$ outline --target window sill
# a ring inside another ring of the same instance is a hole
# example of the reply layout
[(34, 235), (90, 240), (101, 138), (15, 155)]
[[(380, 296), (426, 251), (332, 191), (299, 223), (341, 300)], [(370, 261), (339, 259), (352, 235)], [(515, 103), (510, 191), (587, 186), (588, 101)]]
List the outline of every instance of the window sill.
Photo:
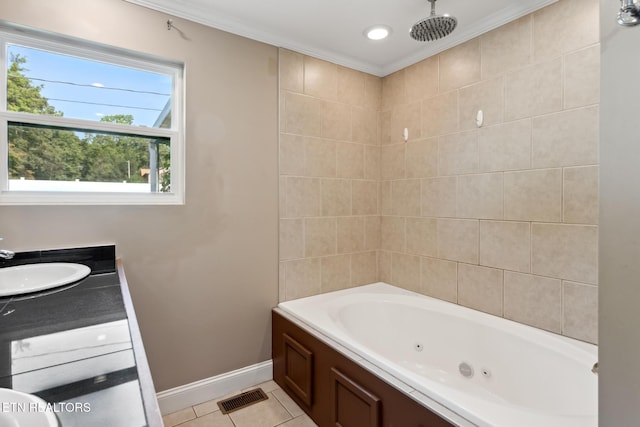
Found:
[(147, 194), (135, 193), (81, 193), (83, 192), (71, 193), (37, 192), (23, 192), (14, 191), (10, 192), (0, 192), (0, 205), (6, 206), (7, 205), (185, 205), (184, 196), (176, 193), (151, 193)]

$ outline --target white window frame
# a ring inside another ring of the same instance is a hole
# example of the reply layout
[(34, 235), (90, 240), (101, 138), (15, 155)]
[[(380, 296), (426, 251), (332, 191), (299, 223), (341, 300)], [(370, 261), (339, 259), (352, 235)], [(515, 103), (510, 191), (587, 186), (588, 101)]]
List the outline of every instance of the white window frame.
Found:
[[(5, 23), (0, 23), (0, 77), (4, 87), (0, 91), (0, 205), (173, 205), (185, 203), (184, 88), (184, 64), (127, 50)], [(9, 191), (8, 168), (8, 127), (10, 122), (15, 122), (100, 132), (102, 131), (124, 133), (134, 136), (168, 138), (170, 142), (171, 176), (171, 192), (144, 193)], [(16, 44), (37, 49), (153, 72), (171, 75), (173, 82), (171, 102), (171, 128), (154, 128), (45, 115), (7, 111), (7, 44)]]

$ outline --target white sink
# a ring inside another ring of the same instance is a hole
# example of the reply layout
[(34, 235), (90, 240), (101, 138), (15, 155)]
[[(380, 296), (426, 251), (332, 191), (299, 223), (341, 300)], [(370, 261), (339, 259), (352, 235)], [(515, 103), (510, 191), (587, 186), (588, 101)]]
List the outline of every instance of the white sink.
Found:
[(47, 407), (47, 402), (36, 396), (29, 394), (20, 392), (10, 389), (0, 388), (0, 402), (2, 402), (2, 410), (0, 413), (0, 427), (55, 427), (59, 426), (58, 421), (51, 407)]
[(67, 263), (38, 263), (4, 268), (0, 268), (0, 297), (27, 293), (45, 290), (72, 283), (80, 280), (89, 275), (91, 271), (89, 267), (81, 264)]

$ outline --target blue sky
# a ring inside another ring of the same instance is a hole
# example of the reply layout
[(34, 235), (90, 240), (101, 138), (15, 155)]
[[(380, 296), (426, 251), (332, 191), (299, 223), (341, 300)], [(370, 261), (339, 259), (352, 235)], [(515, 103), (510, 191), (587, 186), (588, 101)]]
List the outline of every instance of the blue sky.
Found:
[[(60, 83), (32, 80), (33, 85), (43, 85), (42, 94), (56, 110), (64, 112), (65, 117), (93, 120), (99, 120), (103, 115), (124, 114), (133, 114), (135, 125), (152, 126), (169, 98), (171, 91), (171, 76), (154, 73), (82, 59), (14, 45), (8, 45), (9, 59), (13, 53), (27, 58), (24, 73), (28, 78), (62, 82), (67, 83)], [(157, 92), (165, 95), (148, 94), (139, 92)], [(114, 90), (109, 88), (126, 89), (124, 90)], [(105, 104), (118, 105), (112, 107)]]

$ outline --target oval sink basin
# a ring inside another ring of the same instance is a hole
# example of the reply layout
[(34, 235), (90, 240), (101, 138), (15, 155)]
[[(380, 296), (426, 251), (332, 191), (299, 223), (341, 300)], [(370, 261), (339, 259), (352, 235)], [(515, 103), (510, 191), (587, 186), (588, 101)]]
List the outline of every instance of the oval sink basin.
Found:
[(91, 271), (89, 267), (81, 264), (69, 263), (40, 263), (2, 268), (0, 270), (0, 297), (23, 294), (50, 289), (72, 283), (80, 280), (89, 275)]
[(0, 413), (0, 427), (56, 427), (60, 425), (52, 409), (47, 408), (47, 402), (36, 396), (6, 388), (0, 388), (0, 401), (3, 409)]

